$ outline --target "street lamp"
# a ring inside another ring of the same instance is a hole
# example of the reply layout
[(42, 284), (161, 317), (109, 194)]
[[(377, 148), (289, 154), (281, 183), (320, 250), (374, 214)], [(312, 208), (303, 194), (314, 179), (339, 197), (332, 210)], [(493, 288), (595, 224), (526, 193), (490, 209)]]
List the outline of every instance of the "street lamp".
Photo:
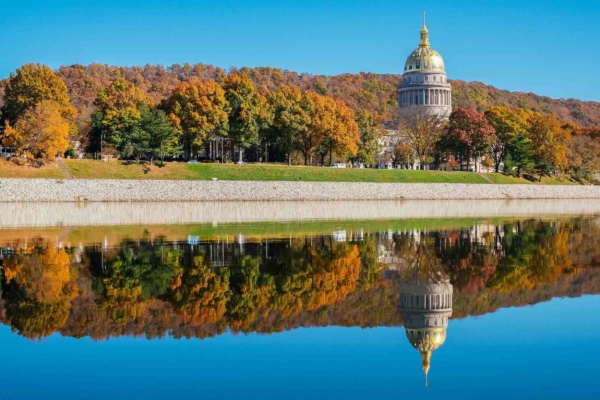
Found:
[(270, 146), (270, 142), (266, 142), (265, 145), (265, 163), (268, 163), (268, 146)]
[(103, 146), (103, 143), (104, 133), (101, 133), (101, 140), (100, 145), (101, 149), (100, 150), (100, 157), (102, 161)]

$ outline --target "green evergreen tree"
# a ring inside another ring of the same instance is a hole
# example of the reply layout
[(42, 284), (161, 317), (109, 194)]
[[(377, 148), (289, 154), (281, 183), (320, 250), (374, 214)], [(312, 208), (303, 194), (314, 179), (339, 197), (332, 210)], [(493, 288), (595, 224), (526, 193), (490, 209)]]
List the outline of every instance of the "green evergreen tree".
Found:
[(528, 137), (523, 134), (519, 134), (510, 141), (507, 149), (504, 168), (506, 173), (516, 172), (517, 177), (520, 177), (522, 172), (530, 171), (533, 166), (534, 166), (533, 153), (531, 142)]
[(161, 166), (164, 161), (164, 157), (171, 157), (182, 153), (182, 149), (175, 130), (165, 112), (161, 110), (148, 108), (143, 108), (141, 112), (141, 118), (139, 127), (142, 132), (141, 138), (143, 141), (142, 146), (148, 153), (152, 153), (152, 156), (156, 155), (161, 161)]

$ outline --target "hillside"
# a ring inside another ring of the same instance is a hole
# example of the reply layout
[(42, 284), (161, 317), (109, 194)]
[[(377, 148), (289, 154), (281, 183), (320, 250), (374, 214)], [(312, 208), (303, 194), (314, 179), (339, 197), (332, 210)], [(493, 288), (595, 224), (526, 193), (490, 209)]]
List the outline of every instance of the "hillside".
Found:
[[(98, 91), (118, 78), (124, 78), (147, 92), (157, 103), (168, 95), (176, 85), (192, 76), (222, 80), (226, 74), (238, 70), (234, 68), (227, 71), (207, 64), (185, 65), (181, 66), (177, 64), (167, 67), (148, 65), (141, 67), (118, 67), (99, 64), (91, 64), (87, 66), (77, 65), (60, 67), (57, 72), (67, 83), (72, 102), (80, 111), (78, 123), (81, 132), (85, 131), (89, 125), (89, 117)], [(397, 106), (396, 95), (396, 87), (402, 81), (401, 75), (364, 73), (324, 76), (301, 73), (269, 67), (242, 68), (246, 73), (255, 81), (264, 93), (271, 91), (283, 84), (295, 85), (303, 89), (313, 90), (319, 93), (333, 95), (341, 98), (352, 108), (362, 107), (377, 114), (381, 121), (392, 119)], [(452, 81), (454, 107), (472, 107), (482, 110), (494, 105), (503, 105), (531, 109), (539, 112), (553, 114), (562, 121), (575, 123), (586, 128), (600, 126), (600, 102), (586, 102), (573, 99), (555, 99), (530, 93), (512, 92), (498, 89), (479, 82)], [(0, 97), (4, 89), (0, 86)]]

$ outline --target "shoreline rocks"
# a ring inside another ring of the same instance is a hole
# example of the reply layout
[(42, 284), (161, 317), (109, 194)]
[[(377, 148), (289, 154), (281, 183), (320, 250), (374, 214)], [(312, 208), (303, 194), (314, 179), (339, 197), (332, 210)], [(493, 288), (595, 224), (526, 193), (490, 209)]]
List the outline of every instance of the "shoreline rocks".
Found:
[(367, 183), (345, 182), (239, 181), (143, 180), (67, 180), (45, 179), (0, 179), (0, 202), (164, 202), (245, 201), (326, 201), (349, 200), (495, 200), (518, 199), (600, 199), (600, 186), (558, 185), (533, 185), (456, 184), (434, 183)]

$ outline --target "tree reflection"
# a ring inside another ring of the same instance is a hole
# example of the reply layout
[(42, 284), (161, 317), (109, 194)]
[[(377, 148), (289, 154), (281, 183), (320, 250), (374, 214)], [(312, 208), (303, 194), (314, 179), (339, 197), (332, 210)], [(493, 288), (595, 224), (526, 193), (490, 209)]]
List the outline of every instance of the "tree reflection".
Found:
[(403, 322), (397, 308), (403, 282), (416, 279), (434, 282), (447, 278), (454, 289), (453, 318), (490, 312), (502, 307), (528, 304), (558, 296), (600, 292), (600, 272), (596, 268), (600, 259), (600, 229), (593, 219), (580, 218), (554, 221), (525, 220), (499, 224), (483, 224), (464, 229), (394, 231), (321, 235), (298, 235), (289, 239), (259, 238), (230, 241), (221, 238), (190, 243), (167, 242), (161, 238), (125, 240), (112, 247), (106, 244), (70, 249), (45, 240), (21, 242), (0, 259), (2, 274), (0, 319), (24, 337), (39, 339), (56, 332), (69, 336), (99, 339), (123, 335), (154, 337), (209, 337), (226, 332), (278, 332), (302, 326), (397, 326)]

